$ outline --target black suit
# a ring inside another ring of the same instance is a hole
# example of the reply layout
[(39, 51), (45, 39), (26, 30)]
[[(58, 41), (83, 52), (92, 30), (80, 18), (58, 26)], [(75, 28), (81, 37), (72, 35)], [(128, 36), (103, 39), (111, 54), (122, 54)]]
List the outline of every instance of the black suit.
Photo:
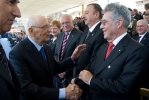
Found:
[[(148, 81), (149, 75), (149, 68), (147, 68), (144, 73), (141, 83), (141, 87), (148, 88), (149, 88), (149, 79)], [(147, 48), (149, 52), (149, 33), (147, 32), (144, 36), (140, 42), (142, 44), (146, 47), (147, 47)], [(139, 39), (139, 35), (135, 36), (133, 38), (137, 41)], [(149, 65), (148, 64), (148, 66), (149, 66)]]
[[(104, 40), (103, 32), (100, 28), (101, 23), (99, 23), (90, 34), (87, 38), (87, 35), (89, 30), (87, 26), (86, 28), (80, 39), (79, 45), (80, 44), (86, 44), (87, 46), (87, 47), (81, 54), (77, 61), (77, 68), (76, 66), (73, 70), (73, 74), (74, 76), (72, 77), (76, 77), (80, 72), (80, 71), (84, 69), (87, 64), (93, 61), (100, 46), (106, 42), (105, 38)], [(86, 89), (87, 90), (83, 92), (83, 94), (82, 99), (85, 100), (90, 100), (90, 95), (88, 95), (89, 91), (87, 87)]]
[[(149, 49), (149, 33), (147, 32), (144, 36), (140, 42), (142, 44), (147, 47), (148, 51)], [(135, 38), (136, 42), (139, 38), (139, 33), (138, 35), (133, 37), (134, 40)]]
[(6, 71), (6, 70), (5, 66), (1, 63), (0, 64), (0, 72), (1, 70), (0, 75), (0, 100), (19, 100), (20, 94), (20, 84), (17, 77), (15, 72), (14, 71), (14, 70), (10, 64), (9, 63), (9, 68), (11, 73), (12, 81), (9, 75)]
[(134, 17), (137, 21), (141, 19), (139, 15), (137, 13)]
[(89, 30), (90, 29), (86, 28), (84, 34), (81, 35), (83, 36), (81, 36), (79, 44), (86, 44), (87, 46), (87, 47), (81, 54), (77, 61), (77, 70), (76, 74), (79, 74), (80, 71), (84, 69), (84, 68), (89, 62), (93, 60), (96, 55), (97, 52), (100, 46), (106, 42), (105, 38), (104, 40), (103, 32), (100, 28), (101, 23), (99, 23), (88, 37), (86, 40), (86, 37)]
[[(93, 76), (90, 82), (90, 87), (89, 85), (90, 92), (92, 96), (92, 100), (139, 100), (139, 84), (142, 73), (146, 66), (148, 61), (147, 62), (148, 55), (147, 57), (148, 52), (146, 48), (142, 45), (133, 40), (129, 35), (125, 35), (120, 41), (114, 48), (113, 50), (106, 60), (105, 59), (106, 52), (108, 47), (108, 43), (102, 45), (97, 54), (96, 58), (92, 64), (91, 63), (91, 68), (88, 68), (89, 71), (92, 72)], [(84, 88), (84, 84), (80, 81), (77, 84), (80, 86), (78, 87)]]
[(9, 55), (10, 61), (16, 72), (19, 79), (21, 83), (21, 91), (24, 97), (28, 100), (57, 100), (59, 96), (59, 90), (53, 88), (53, 75), (56, 74), (57, 74), (66, 70), (69, 69), (69, 66), (73, 67), (74, 66), (75, 66), (72, 60), (69, 58), (60, 63), (57, 63), (54, 59), (49, 46), (45, 44), (43, 45), (45, 50), (45, 52), (49, 66), (47, 66), (38, 50), (37, 49), (31, 41), (27, 38), (26, 38), (13, 48)]

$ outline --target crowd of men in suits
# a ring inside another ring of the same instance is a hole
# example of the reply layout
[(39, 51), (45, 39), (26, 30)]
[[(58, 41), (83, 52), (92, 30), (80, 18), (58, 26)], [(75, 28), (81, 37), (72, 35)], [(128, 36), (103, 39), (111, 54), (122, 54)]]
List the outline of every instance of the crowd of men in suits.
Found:
[(12, 48), (21, 41), (26, 38), (26, 33), (25, 32), (21, 30), (20, 32), (11, 32), (11, 31), (6, 33), (2, 35), (1, 34), (1, 38), (7, 38), (10, 43), (10, 47)]
[[(125, 6), (117, 3), (111, 3), (107, 5), (103, 11), (100, 5), (95, 3), (91, 3), (86, 6), (84, 14), (82, 16), (84, 25), (84, 29), (81, 31), (75, 28), (75, 24), (79, 25), (78, 23), (74, 22), (71, 15), (66, 14), (61, 16), (60, 21), (62, 27), (62, 31), (57, 37), (56, 45), (54, 54), (53, 55), (50, 46), (46, 43), (50, 40), (50, 36), (51, 28), (50, 23), (44, 16), (38, 15), (33, 15), (28, 18), (26, 22), (25, 28), (27, 37), (19, 42), (10, 52), (9, 56), (9, 60), (5, 57), (5, 53), (2, 46), (0, 44), (0, 100), (51, 100), (66, 99), (75, 100), (79, 99), (84, 100), (139, 100), (139, 91), (140, 87), (149, 88), (148, 78), (144, 78), (149, 76), (149, 65), (148, 61), (149, 57), (149, 41), (148, 24), (147, 20), (143, 19), (136, 21), (136, 30), (137, 34), (133, 36), (133, 33), (127, 33), (129, 25), (131, 24), (131, 10)], [(12, 20), (16, 17), (21, 17), (20, 11), (17, 5), (19, 2), (19, 0), (14, 0), (8, 1), (4, 0), (0, 0), (0, 35), (10, 30), (12, 24)], [(58, 81), (61, 83), (66, 82), (62, 87), (53, 87), (57, 85), (54, 85), (54, 76), (59, 79)], [(5, 8), (5, 11), (1, 10), (1, 9)]]

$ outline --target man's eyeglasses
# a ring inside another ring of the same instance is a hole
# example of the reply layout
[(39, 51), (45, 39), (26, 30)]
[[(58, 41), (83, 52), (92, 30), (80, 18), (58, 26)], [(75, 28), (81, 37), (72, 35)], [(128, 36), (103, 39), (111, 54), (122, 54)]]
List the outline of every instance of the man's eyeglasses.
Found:
[(140, 28), (147, 27), (147, 25), (140, 25), (139, 27), (139, 25), (135, 27), (139, 28), (140, 26)]
[(63, 25), (66, 24), (67, 25), (71, 23), (72, 22), (67, 21), (69, 22), (64, 22), (60, 23)]
[(50, 27), (50, 25), (46, 25), (41, 27), (35, 26), (31, 26), (34, 28), (40, 28), (44, 30), (51, 28)]

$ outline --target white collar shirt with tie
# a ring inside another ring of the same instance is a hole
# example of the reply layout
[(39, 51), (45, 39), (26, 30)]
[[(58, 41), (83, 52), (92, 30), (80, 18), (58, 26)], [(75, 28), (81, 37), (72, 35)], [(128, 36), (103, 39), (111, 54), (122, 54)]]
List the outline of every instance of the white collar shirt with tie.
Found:
[(139, 37), (140, 37), (138, 42), (140, 43), (143, 38), (147, 32), (145, 32), (145, 33), (140, 35), (139, 33)]

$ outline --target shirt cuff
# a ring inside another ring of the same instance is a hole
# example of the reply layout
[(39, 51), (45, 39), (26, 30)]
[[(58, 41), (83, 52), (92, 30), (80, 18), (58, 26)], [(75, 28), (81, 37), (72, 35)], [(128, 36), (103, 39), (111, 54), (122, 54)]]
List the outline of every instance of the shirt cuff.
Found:
[(89, 86), (90, 84), (92, 78), (90, 78), (89, 82)]
[(65, 93), (65, 88), (61, 88), (60, 90), (59, 88), (59, 99), (65, 99), (66, 98)]

